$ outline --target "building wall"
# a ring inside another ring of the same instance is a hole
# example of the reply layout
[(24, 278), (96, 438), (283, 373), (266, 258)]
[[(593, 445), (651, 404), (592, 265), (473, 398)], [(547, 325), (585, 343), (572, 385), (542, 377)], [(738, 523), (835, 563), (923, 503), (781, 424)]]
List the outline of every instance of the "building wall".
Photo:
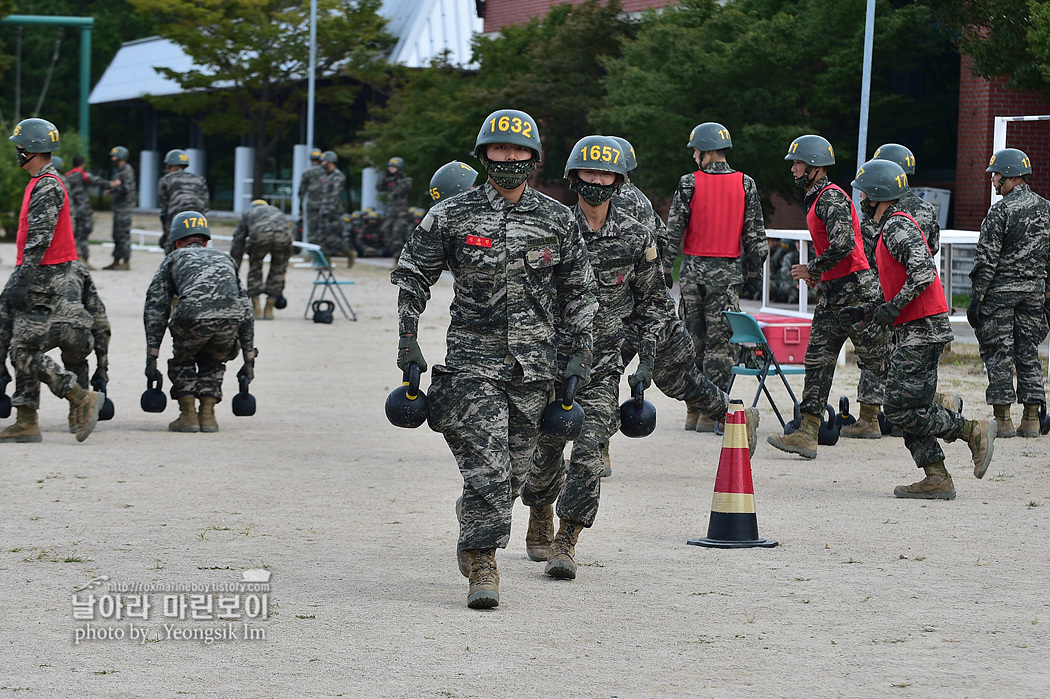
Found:
[[(1033, 93), (1023, 93), (1007, 89), (1003, 78), (988, 80), (971, 74), (972, 60), (964, 56), (961, 63), (956, 183), (953, 195), (954, 229), (978, 230), (990, 204), (990, 181), (985, 169), (993, 150), (994, 116), (1050, 115), (1050, 102), (1040, 95)], [(1028, 181), (1033, 189), (1044, 196), (1050, 195), (1050, 122), (1010, 122), (1007, 131), (1007, 146), (1020, 149), (1029, 155), (1033, 165), (1033, 174)]]
[[(500, 31), (504, 26), (523, 24), (535, 17), (543, 17), (551, 7), (568, 2), (575, 4), (581, 4), (584, 0), (485, 0), (484, 7), (484, 29), (486, 33)], [(646, 9), (662, 7), (671, 3), (675, 0), (622, 0), (622, 5), (624, 12), (638, 12)]]

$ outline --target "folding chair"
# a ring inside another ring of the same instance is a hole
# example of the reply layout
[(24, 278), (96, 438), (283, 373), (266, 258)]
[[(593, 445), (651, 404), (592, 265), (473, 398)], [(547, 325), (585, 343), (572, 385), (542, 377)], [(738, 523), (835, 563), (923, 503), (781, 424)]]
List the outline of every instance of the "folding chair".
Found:
[(303, 318), (307, 318), (313, 303), (317, 289), (321, 286), (321, 291), (316, 300), (323, 300), (330, 290), (332, 299), (342, 312), (346, 320), (357, 321), (356, 314), (345, 295), (341, 287), (345, 285), (354, 285), (355, 281), (338, 280), (335, 276), (331, 266), (320, 246), (308, 243), (297, 242), (296, 246), (305, 252), (309, 259), (311, 269), (315, 269), (317, 272)]
[[(769, 375), (779, 375), (793, 403), (793, 409), (798, 407), (799, 403), (786, 379), (786, 375), (805, 375), (805, 367), (782, 367), (777, 360), (765, 337), (763, 332), (756, 319), (747, 313), (740, 312), (722, 311), (723, 315), (733, 332), (729, 342), (740, 346), (736, 364), (731, 370), (731, 376), (727, 392), (731, 391), (733, 383), (737, 375), (748, 375), (757, 377), (759, 384), (752, 405), (757, 406), (760, 395), (764, 392), (783, 428), (785, 422), (766, 385), (766, 380)], [(754, 354), (762, 363), (761, 368), (757, 369), (742, 366), (749, 347), (754, 349)]]

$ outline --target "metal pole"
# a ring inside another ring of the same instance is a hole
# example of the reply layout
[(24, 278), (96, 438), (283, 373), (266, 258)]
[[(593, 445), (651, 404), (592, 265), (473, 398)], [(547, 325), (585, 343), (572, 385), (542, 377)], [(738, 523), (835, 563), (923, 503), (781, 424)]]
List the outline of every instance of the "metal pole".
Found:
[[(868, 124), (873, 44), (875, 9), (875, 0), (867, 0), (864, 43), (860, 113), (857, 156), (857, 171), (866, 161), (866, 149)], [(859, 190), (854, 190), (853, 197), (855, 205), (859, 206)]]
[(91, 67), (92, 28), (90, 25), (81, 28), (80, 84), (79, 89), (79, 129), (86, 154), (90, 138), (90, 116), (88, 103), (90, 89)]
[(311, 150), (314, 146), (315, 91), (316, 54), (317, 50), (316, 41), (316, 26), (317, 4), (316, 0), (311, 0), (310, 7), (309, 46), (310, 44), (308, 82), (307, 129), (306, 144)]

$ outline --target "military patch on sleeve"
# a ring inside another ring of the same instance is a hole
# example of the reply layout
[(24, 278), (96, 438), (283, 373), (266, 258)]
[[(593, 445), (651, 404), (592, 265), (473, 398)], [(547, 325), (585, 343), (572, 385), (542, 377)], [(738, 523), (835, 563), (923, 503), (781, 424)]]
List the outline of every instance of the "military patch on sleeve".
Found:
[(466, 236), (466, 243), (471, 246), (490, 248), (492, 247), (493, 242), (491, 238), (471, 235)]
[(654, 261), (657, 257), (657, 247), (654, 245), (644, 250), (645, 259), (648, 263)]
[(434, 217), (429, 211), (419, 224), (419, 226), (428, 232), (430, 232), (432, 226), (434, 221)]

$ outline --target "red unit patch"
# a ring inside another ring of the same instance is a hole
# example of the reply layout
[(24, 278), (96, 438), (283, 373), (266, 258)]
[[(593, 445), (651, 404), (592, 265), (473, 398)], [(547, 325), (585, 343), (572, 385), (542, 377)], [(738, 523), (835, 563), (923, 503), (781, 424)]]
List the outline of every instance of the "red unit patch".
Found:
[(492, 247), (492, 239), (478, 236), (471, 236), (466, 237), (466, 243), (472, 246), (490, 248)]

